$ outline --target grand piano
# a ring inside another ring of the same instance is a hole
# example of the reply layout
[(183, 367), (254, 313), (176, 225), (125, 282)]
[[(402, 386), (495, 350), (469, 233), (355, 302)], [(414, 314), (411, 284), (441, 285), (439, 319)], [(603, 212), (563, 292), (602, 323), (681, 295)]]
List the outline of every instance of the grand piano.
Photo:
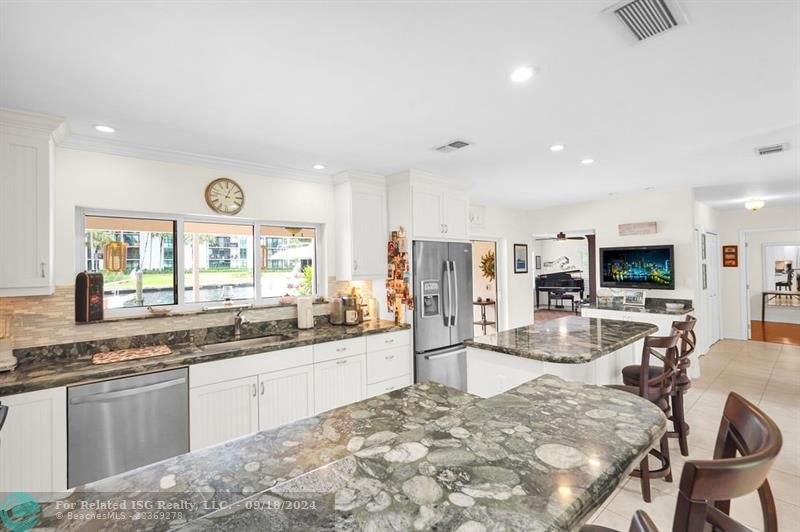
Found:
[(540, 307), (540, 293), (543, 292), (547, 293), (554, 292), (562, 294), (567, 293), (579, 293), (581, 301), (584, 297), (584, 281), (579, 270), (568, 271), (537, 275), (536, 278), (535, 298), (536, 308)]

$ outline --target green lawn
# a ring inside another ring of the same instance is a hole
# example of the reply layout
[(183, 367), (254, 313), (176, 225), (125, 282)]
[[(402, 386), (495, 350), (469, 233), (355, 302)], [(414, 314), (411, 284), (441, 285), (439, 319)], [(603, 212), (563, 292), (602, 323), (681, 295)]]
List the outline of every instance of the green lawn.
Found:
[[(247, 271), (238, 271), (216, 270), (214, 271), (201, 271), (200, 275), (203, 285), (245, 284), (252, 279), (252, 273)], [(130, 274), (118, 273), (104, 273), (104, 285), (106, 289), (133, 290), (136, 285)], [(173, 284), (173, 273), (152, 273), (146, 272), (143, 276), (144, 288), (171, 288)], [(285, 277), (292, 272), (282, 271), (261, 272), (263, 276), (272, 277)], [(193, 275), (188, 271), (185, 280), (190, 284), (193, 280)]]

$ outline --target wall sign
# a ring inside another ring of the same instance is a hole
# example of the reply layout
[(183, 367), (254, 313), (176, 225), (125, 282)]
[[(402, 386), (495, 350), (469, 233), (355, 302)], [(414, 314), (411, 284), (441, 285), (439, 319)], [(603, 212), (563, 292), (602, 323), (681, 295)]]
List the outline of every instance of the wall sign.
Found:
[(619, 236), (627, 236), (651, 234), (657, 233), (657, 222), (651, 222), (631, 223), (625, 224), (621, 224), (618, 226)]
[(738, 267), (738, 245), (722, 245), (723, 265), (725, 267)]

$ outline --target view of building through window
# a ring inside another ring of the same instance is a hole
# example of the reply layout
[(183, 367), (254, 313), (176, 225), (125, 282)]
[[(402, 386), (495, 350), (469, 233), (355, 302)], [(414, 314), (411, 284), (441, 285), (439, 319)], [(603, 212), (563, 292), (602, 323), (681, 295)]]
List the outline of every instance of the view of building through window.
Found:
[(188, 303), (246, 299), (252, 299), (254, 294), (253, 247), (253, 225), (243, 225), (197, 222), (185, 222), (184, 227), (184, 302)]
[[(105, 306), (109, 309), (158, 305), (177, 304), (175, 285), (174, 249), (175, 221), (164, 220), (87, 216), (85, 220), (85, 270), (103, 273)], [(124, 255), (124, 260), (119, 263), (125, 267), (117, 271), (110, 271), (110, 261), (106, 260), (105, 253), (113, 250)]]
[(316, 230), (312, 228), (265, 226), (261, 225), (260, 245), (261, 297), (277, 297), (285, 295), (311, 295), (314, 291), (316, 281), (315, 276), (315, 260)]

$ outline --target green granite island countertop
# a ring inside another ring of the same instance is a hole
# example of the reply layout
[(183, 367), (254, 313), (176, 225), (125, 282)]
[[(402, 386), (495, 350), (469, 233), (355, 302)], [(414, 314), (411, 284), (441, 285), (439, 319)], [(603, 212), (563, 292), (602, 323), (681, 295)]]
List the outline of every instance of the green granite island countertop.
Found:
[[(576, 530), (599, 507), (666, 429), (666, 420), (658, 408), (635, 395), (607, 388), (570, 382), (545, 375), (487, 400), (433, 383), (417, 384), (281, 427), (180, 456), (78, 488), (42, 508), (41, 528), (80, 530), (334, 530)], [(152, 508), (170, 508), (161, 512), (132, 511), (134, 501), (149, 502)], [(98, 508), (122, 505), (127, 508), (107, 517)], [(76, 508), (80, 517), (67, 518), (67, 508)]]
[(543, 362), (562, 364), (586, 364), (606, 355), (611, 354), (659, 330), (654, 324), (573, 316), (558, 319), (536, 322), (530, 325), (467, 340), (465, 344), (470, 347)]

